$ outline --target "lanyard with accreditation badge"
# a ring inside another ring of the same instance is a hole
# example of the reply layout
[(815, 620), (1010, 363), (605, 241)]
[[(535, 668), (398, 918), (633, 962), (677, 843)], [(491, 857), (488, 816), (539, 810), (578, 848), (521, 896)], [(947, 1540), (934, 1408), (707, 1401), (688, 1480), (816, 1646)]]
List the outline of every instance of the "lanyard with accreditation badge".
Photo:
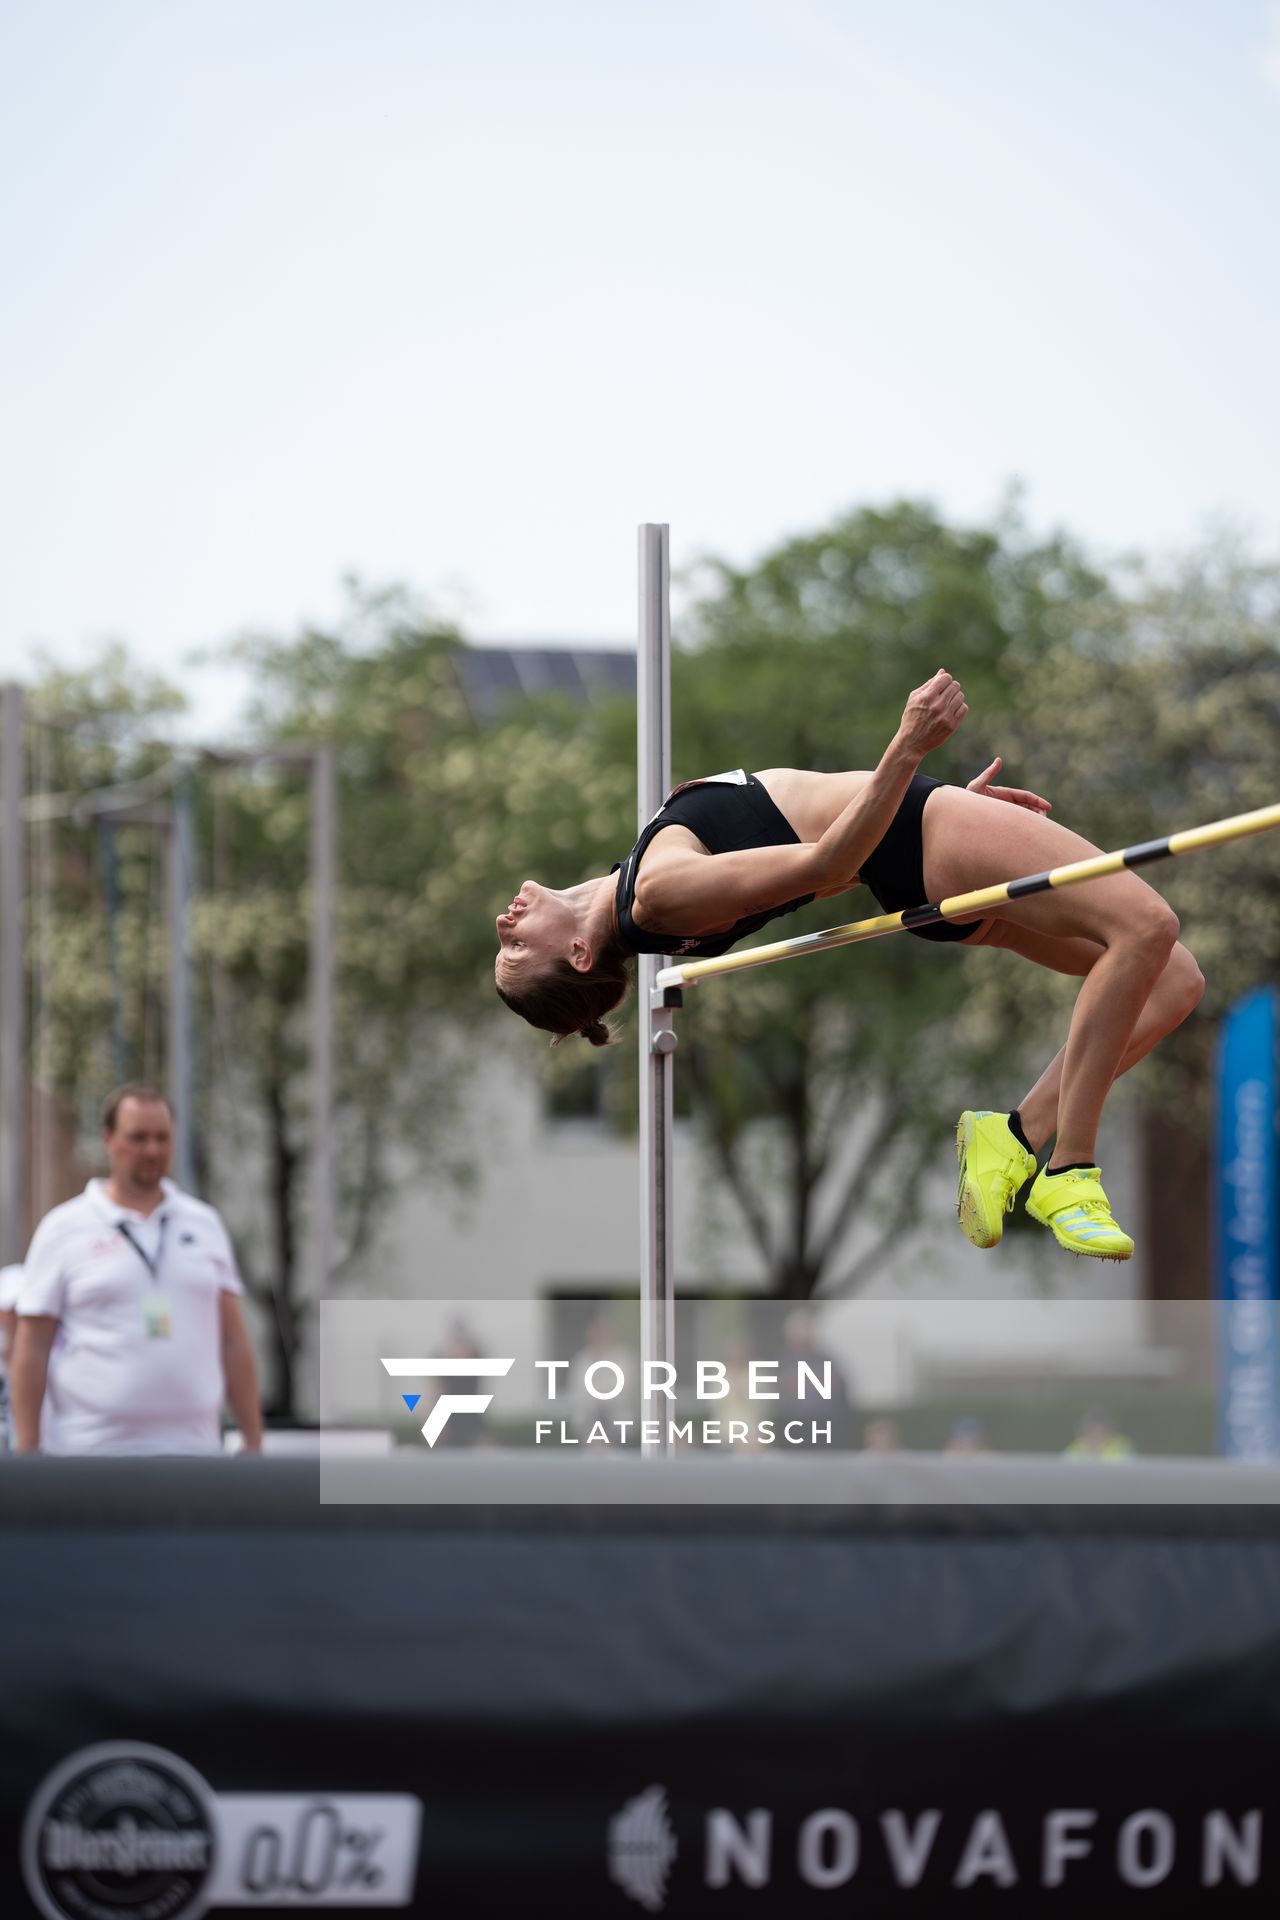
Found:
[(167, 1213), (161, 1212), (159, 1224), (159, 1234), (154, 1257), (149, 1254), (124, 1221), (117, 1221), (118, 1230), (143, 1261), (152, 1280), (153, 1290), (144, 1296), (141, 1303), (144, 1329), (148, 1338), (170, 1338), (172, 1334), (171, 1305), (168, 1295), (159, 1290), (158, 1281), (168, 1221)]

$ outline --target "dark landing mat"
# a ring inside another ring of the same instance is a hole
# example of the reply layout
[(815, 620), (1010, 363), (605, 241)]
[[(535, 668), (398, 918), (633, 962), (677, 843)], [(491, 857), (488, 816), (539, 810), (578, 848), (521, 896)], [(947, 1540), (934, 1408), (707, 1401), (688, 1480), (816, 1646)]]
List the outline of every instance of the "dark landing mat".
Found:
[[(1136, 1504), (1047, 1504), (1078, 1481), (1064, 1463), (854, 1458), (821, 1462), (805, 1489), (828, 1500), (786, 1505), (767, 1471), (755, 1484), (766, 1505), (569, 1505), (599, 1480), (569, 1472), (562, 1506), (321, 1506), (315, 1462), (17, 1461), (0, 1466), (0, 1915), (161, 1920), (268, 1905), (301, 1913), (636, 1915), (985, 1914), (1273, 1911), (1280, 1888), (1280, 1539), (1275, 1505), (1240, 1503), (1275, 1490), (1269, 1470), (1168, 1462), (1084, 1468)], [(462, 1457), (431, 1466), (459, 1499), (485, 1475)], [(411, 1490), (417, 1464), (386, 1461), (376, 1480)]]

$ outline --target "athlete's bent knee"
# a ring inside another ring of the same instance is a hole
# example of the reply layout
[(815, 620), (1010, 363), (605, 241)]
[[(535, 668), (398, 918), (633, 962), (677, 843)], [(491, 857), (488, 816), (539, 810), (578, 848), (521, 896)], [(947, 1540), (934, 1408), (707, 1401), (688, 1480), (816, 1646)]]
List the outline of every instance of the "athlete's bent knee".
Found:
[(1157, 897), (1131, 924), (1126, 933), (1129, 941), (1151, 959), (1159, 959), (1162, 965), (1166, 964), (1177, 946), (1180, 924), (1176, 913)]

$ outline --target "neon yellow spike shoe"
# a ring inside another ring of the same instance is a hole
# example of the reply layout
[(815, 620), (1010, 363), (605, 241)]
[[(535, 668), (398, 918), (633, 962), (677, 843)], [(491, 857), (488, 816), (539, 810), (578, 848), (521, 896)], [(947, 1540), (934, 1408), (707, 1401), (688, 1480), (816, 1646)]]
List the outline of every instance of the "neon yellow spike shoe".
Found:
[(1011, 1210), (1016, 1194), (1036, 1170), (1036, 1158), (1027, 1152), (1009, 1128), (1009, 1115), (985, 1110), (963, 1112), (956, 1134), (959, 1170), (957, 1212), (962, 1231), (974, 1246), (985, 1249), (996, 1245), (1002, 1237), (1004, 1215)]
[(1051, 1176), (1042, 1170), (1027, 1197), (1026, 1210), (1034, 1219), (1050, 1227), (1060, 1245), (1079, 1255), (1116, 1260), (1128, 1260), (1134, 1249), (1134, 1241), (1114, 1222), (1098, 1168), (1078, 1169)]

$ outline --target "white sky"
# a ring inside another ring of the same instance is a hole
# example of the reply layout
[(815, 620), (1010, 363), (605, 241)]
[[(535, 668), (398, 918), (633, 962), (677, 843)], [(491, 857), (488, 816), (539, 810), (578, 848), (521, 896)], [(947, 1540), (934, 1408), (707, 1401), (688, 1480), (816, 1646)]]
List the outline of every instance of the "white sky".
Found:
[(1064, 523), (1104, 552), (1185, 543), (1223, 512), (1272, 543), (1279, 531), (1280, 9), (1256, 0), (460, 0), (0, 0), (0, 445), (0, 674), (25, 675), (37, 640), (74, 662), (111, 633), (197, 690), (205, 732), (228, 725), (235, 683), (182, 668), (184, 653), (250, 626), (281, 630), (334, 613), (342, 570), (413, 585), (457, 613), (475, 637), (623, 639), (633, 631), (636, 522), (669, 519), (676, 565), (707, 549), (741, 559), (851, 507), (911, 492), (960, 517), (988, 514), (1011, 478), (1025, 479), (1035, 524)]

